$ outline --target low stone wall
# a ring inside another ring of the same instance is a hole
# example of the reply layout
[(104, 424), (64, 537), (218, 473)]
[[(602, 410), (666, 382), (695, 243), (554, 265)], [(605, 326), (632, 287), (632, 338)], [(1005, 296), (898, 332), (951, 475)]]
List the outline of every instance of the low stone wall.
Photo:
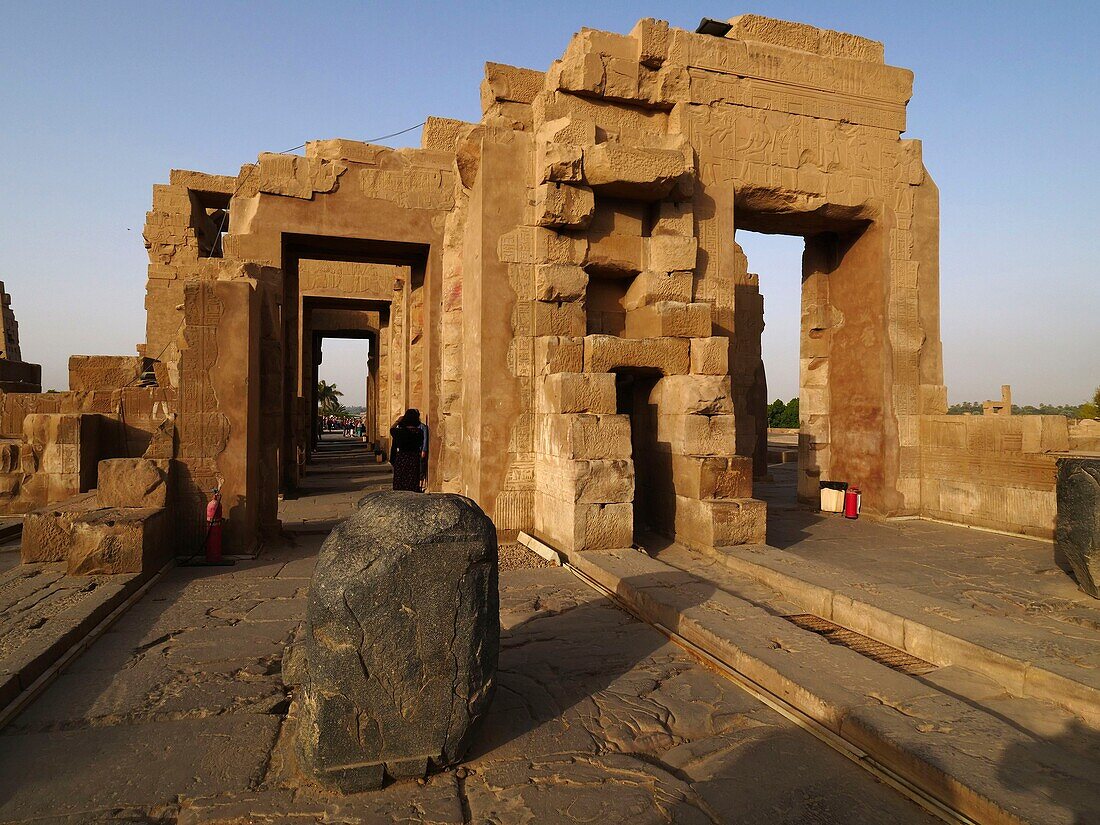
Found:
[(1056, 508), (1057, 453), (1069, 449), (1067, 418), (1060, 416), (942, 416), (921, 417), (921, 516), (1044, 538), (1053, 537)]

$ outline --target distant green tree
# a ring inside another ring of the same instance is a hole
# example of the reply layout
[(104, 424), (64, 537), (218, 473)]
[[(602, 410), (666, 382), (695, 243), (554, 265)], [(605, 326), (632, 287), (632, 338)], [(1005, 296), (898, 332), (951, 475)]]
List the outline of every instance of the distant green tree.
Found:
[(981, 402), (971, 402), (967, 401), (951, 405), (948, 409), (948, 415), (955, 415), (972, 414), (981, 415), (983, 408)]
[(784, 417), (786, 406), (781, 400), (777, 399), (767, 407), (768, 425), (771, 428), (778, 428), (784, 426), (778, 422)]
[(799, 418), (799, 401), (797, 397), (786, 403), (781, 400), (777, 399), (768, 406), (768, 427), (773, 428), (797, 429), (800, 423)]
[(1096, 388), (1091, 401), (1081, 405), (1077, 410), (1077, 418), (1084, 419), (1100, 418), (1100, 387)]
[(343, 394), (337, 388), (336, 384), (330, 384), (322, 380), (318, 382), (317, 393), (317, 398), (320, 412), (325, 415), (340, 415), (343, 408), (338, 400)]
[(788, 402), (785, 406), (782, 428), (792, 428), (797, 429), (800, 425), (799, 400), (796, 396)]

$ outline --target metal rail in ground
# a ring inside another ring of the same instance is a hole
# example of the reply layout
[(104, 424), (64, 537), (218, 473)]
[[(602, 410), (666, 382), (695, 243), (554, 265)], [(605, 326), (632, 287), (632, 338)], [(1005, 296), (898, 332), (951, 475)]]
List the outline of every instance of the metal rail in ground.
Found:
[(652, 627), (708, 667), (733, 682), (743, 690), (875, 777), (941, 820), (956, 825), (981, 825), (973, 819), (942, 801), (918, 785), (898, 774), (852, 743), (846, 740), (716, 656), (663, 625), (652, 621), (634, 609), (615, 593), (568, 562), (563, 560), (562, 565), (582, 581), (637, 619)]

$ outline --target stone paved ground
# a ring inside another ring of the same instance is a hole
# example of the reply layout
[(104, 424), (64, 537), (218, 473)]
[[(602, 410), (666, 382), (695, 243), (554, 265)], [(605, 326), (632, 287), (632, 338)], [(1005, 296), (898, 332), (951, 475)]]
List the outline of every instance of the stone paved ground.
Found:
[(68, 576), (64, 562), (20, 564), (18, 537), (0, 548), (0, 711), (15, 700), (75, 644), (82, 639), (140, 586), (144, 577), (132, 574), (113, 576)]
[(230, 569), (175, 568), (0, 735), (0, 822), (429, 822), (446, 823), (577, 822), (912, 823), (933, 821), (915, 806), (607, 601), (561, 568), (512, 570), (501, 574), (502, 646), (498, 695), (465, 767), (420, 783), (400, 783), (374, 794), (334, 798), (296, 779), (289, 744), (295, 719), (279, 676), (281, 650), (302, 616), (309, 573), (326, 524), (366, 487), (384, 480), (336, 461), (309, 482), (325, 493), (286, 503), (297, 524), (290, 543)]
[(1022, 628), (1039, 628), (1090, 647), (1097, 655), (1090, 667), (1100, 667), (1100, 602), (1079, 591), (1066, 565), (1057, 563), (1052, 543), (922, 520), (879, 522), (864, 518), (852, 521), (835, 514), (823, 514), (796, 507), (794, 491), (796, 464), (790, 463), (769, 468), (776, 482), (756, 484), (755, 495), (769, 502), (768, 544), (811, 561), (825, 563), (847, 573), (849, 581), (894, 585), (1005, 620)]

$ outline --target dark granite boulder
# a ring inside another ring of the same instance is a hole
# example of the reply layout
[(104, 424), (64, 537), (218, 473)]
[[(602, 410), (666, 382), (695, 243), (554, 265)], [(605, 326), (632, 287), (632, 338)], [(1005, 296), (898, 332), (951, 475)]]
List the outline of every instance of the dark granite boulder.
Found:
[(1094, 457), (1059, 458), (1057, 481), (1057, 511), (1055, 535), (1056, 553), (1064, 556), (1071, 565), (1081, 590), (1096, 598), (1100, 598), (1100, 458)]
[(499, 644), (498, 551), (494, 525), (473, 501), (457, 495), (383, 492), (365, 496), (355, 514), (335, 528), (322, 547), (309, 590), (307, 616), (301, 646), (303, 660), (297, 752), (306, 771), (326, 786), (348, 793), (379, 787), (387, 778), (422, 776), (428, 771), (457, 763), (468, 746), (475, 723), (486, 711), (493, 691)]

